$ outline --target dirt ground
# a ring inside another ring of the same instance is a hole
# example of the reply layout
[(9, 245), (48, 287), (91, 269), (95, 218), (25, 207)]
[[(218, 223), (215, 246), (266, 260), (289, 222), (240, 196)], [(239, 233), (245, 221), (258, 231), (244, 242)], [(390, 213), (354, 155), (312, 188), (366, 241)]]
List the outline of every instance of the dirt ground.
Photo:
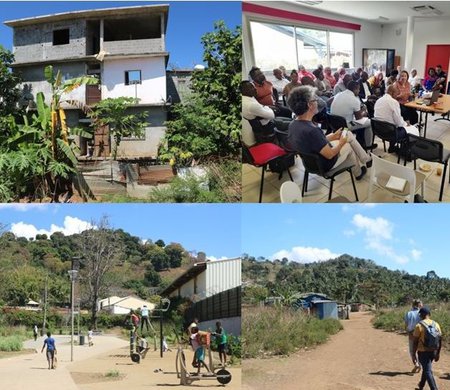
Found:
[[(159, 352), (149, 351), (140, 364), (133, 363), (129, 356), (129, 342), (112, 335), (94, 336), (94, 346), (90, 347), (86, 345), (75, 345), (73, 349), (73, 363), (71, 359), (70, 336), (62, 335), (55, 337), (57, 349), (58, 365), (55, 370), (48, 370), (45, 353), (40, 353), (44, 338), (40, 337), (37, 341), (29, 340), (24, 343), (24, 347), (33, 351), (33, 353), (19, 354), (10, 354), (0, 360), (0, 390), (48, 390), (49, 386), (69, 390), (121, 390), (160, 389), (165, 387), (214, 389), (221, 385), (215, 380), (208, 380), (196, 381), (190, 386), (180, 386), (177, 378), (175, 366), (176, 348), (171, 352), (167, 352), (161, 360)], [(226, 368), (232, 373), (232, 381), (224, 387), (230, 390), (241, 390), (241, 367), (236, 367)], [(185, 350), (187, 362), (191, 362), (192, 357), (191, 350)]]
[[(401, 390), (414, 389), (420, 378), (420, 374), (411, 374), (413, 368), (408, 351), (408, 341), (406, 336), (374, 329), (370, 323), (372, 316), (368, 313), (351, 313), (351, 319), (342, 322), (344, 326), (344, 330), (335, 335), (325, 344), (308, 351), (303, 350), (287, 358), (254, 359), (244, 360), (242, 365), (243, 371), (242, 390), (248, 390), (280, 389), (287, 390)], [(434, 375), (440, 389), (448, 389), (450, 385), (450, 353), (442, 352), (440, 361), (433, 364)]]
[[(69, 369), (73, 379), (80, 390), (96, 390), (105, 389), (105, 382), (108, 382), (107, 386), (108, 390), (116, 390), (131, 389), (129, 390), (170, 388), (175, 386), (180, 389), (200, 388), (205, 389), (212, 389), (222, 387), (231, 390), (236, 390), (241, 389), (241, 371), (240, 367), (227, 367), (227, 369), (232, 375), (232, 381), (225, 386), (220, 385), (216, 380), (206, 380), (196, 381), (190, 386), (181, 386), (176, 374), (175, 362), (176, 354), (176, 350), (174, 347), (171, 352), (166, 352), (161, 359), (159, 351), (149, 351), (144, 359), (138, 364), (132, 362), (129, 356), (129, 347), (119, 348), (106, 353), (71, 365)], [(112, 371), (118, 371), (120, 378), (105, 378), (104, 374)], [(185, 350), (186, 358), (189, 363), (192, 359), (192, 352), (189, 350)], [(218, 355), (214, 357), (218, 360)], [(192, 367), (191, 371), (196, 371)]]

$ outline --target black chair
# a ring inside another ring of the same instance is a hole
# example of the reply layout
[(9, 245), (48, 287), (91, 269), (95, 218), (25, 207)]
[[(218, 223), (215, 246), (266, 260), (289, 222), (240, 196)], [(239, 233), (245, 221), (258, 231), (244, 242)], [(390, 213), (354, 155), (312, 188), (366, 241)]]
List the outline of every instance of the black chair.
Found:
[(334, 182), (336, 176), (344, 172), (349, 172), (351, 178), (355, 196), (357, 202), (359, 201), (353, 174), (351, 169), (354, 165), (349, 162), (345, 162), (339, 166), (326, 172), (323, 168), (318, 154), (314, 154), (300, 153), (300, 156), (303, 162), (305, 168), (305, 172), (304, 177), (302, 188), (302, 198), (307, 190), (309, 176), (309, 173), (315, 174), (321, 176), (330, 181), (330, 186), (328, 200), (331, 200), (333, 190), (333, 186)]
[(346, 128), (348, 127), (347, 122), (345, 118), (337, 115), (329, 114), (327, 113), (326, 117), (327, 131), (326, 133), (328, 134), (336, 131), (340, 128)]
[[(431, 162), (437, 162), (444, 165), (440, 190), (439, 201), (442, 201), (444, 186), (448, 163), (450, 156), (450, 150), (445, 149), (442, 143), (436, 140), (416, 136), (412, 134), (408, 134), (407, 139), (408, 149), (414, 162), (414, 169), (416, 169), (416, 160), (420, 159)], [(406, 157), (403, 165), (406, 165)], [(449, 176), (449, 184), (450, 182), (450, 174)]]
[(371, 124), (373, 135), (373, 139), (372, 143), (374, 143), (375, 135), (383, 141), (384, 152), (386, 152), (386, 142), (392, 142), (392, 140), (396, 140), (396, 146), (400, 147), (400, 151), (398, 154), (398, 159), (397, 163), (399, 163), (401, 154), (407, 155), (406, 139), (397, 140), (397, 129), (396, 125), (391, 123), (371, 118)]

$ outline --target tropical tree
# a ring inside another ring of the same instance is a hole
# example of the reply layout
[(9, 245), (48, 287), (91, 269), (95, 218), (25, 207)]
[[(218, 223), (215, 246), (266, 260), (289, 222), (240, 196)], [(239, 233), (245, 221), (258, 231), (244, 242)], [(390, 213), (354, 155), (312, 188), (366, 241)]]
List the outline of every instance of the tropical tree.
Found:
[(186, 101), (175, 106), (172, 111), (173, 119), (167, 122), (167, 129), (165, 140), (160, 149), (159, 157), (179, 166), (188, 166), (196, 162), (203, 162), (213, 157), (238, 157), (240, 153), (239, 144), (239, 138), (241, 126), (240, 111), (240, 94), (239, 87), (241, 79), (241, 29), (229, 30), (222, 21), (215, 23), (214, 31), (206, 34), (201, 38), (204, 49), (203, 59), (207, 65), (204, 70), (194, 72), (192, 79), (192, 94)]
[(123, 137), (141, 137), (144, 135), (145, 127), (149, 125), (146, 119), (148, 115), (146, 112), (134, 114), (129, 111), (130, 107), (138, 103), (139, 99), (127, 97), (120, 97), (118, 98), (110, 98), (102, 100), (92, 107), (92, 111), (88, 112), (88, 116), (92, 118), (94, 127), (109, 126), (109, 131), (114, 140), (114, 143), (112, 155), (114, 160), (116, 160), (119, 146)]

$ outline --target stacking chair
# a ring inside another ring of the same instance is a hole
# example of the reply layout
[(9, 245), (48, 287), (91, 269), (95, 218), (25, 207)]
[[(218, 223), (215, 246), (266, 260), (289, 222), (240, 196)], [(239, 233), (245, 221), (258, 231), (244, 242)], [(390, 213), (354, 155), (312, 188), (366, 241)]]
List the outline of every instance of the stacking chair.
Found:
[[(256, 167), (262, 167), (262, 172), (259, 199), (259, 203), (262, 203), (262, 198), (264, 182), (264, 175), (269, 162), (278, 158), (288, 155), (288, 152), (287, 152), (279, 146), (272, 143), (264, 143), (249, 147), (243, 144), (242, 149), (243, 157), (242, 155), (243, 163), (247, 163), (252, 165)], [(292, 182), (293, 180), (289, 168), (286, 169)]]
[(340, 128), (346, 128), (347, 126), (347, 122), (345, 118), (337, 115), (328, 114), (326, 115), (327, 121), (326, 119), (327, 130), (327, 134), (334, 132)]
[[(379, 138), (383, 141), (384, 152), (386, 152), (386, 141), (390, 142), (391, 140), (396, 138), (397, 128), (394, 124), (371, 118), (371, 125), (373, 133), (373, 139), (372, 144), (374, 141), (376, 135)], [(406, 139), (397, 142), (397, 146), (399, 146), (400, 150), (398, 154), (398, 164), (400, 161), (400, 154), (406, 154)]]
[[(385, 160), (384, 160), (372, 153), (372, 157), (373, 163), (370, 174), (370, 178), (368, 198), (368, 203), (372, 202), (374, 186), (378, 186), (391, 192), (398, 196), (405, 197), (408, 202), (414, 203), (414, 196), (418, 185), (421, 185), (422, 197), (423, 195), (425, 175), (415, 171), (411, 168), (404, 166)], [(391, 176), (404, 179), (407, 182), (403, 191), (397, 191), (386, 187), (387, 184)]]
[[(437, 162), (444, 165), (440, 189), (439, 201), (442, 201), (444, 186), (448, 163), (450, 156), (450, 150), (444, 149), (443, 144), (439, 141), (417, 136), (412, 134), (408, 134), (408, 148), (411, 154), (411, 158), (414, 160), (414, 169), (416, 169), (416, 160), (420, 159), (431, 162)], [(405, 158), (404, 165), (406, 165), (406, 156)], [(449, 184), (450, 182), (450, 173), (449, 175)]]
[(351, 169), (354, 165), (350, 162), (345, 162), (338, 167), (335, 168), (328, 171), (325, 171), (320, 163), (319, 155), (315, 154), (299, 153), (303, 163), (305, 171), (302, 189), (302, 198), (307, 191), (309, 175), (310, 173), (319, 175), (331, 181), (330, 184), (329, 195), (328, 200), (331, 200), (333, 190), (333, 186), (335, 177), (344, 172), (348, 172), (350, 174), (351, 178), (356, 201), (359, 201), (353, 174)]
[(291, 181), (287, 181), (282, 184), (280, 188), (280, 197), (281, 203), (301, 203), (302, 201), (302, 197), (301, 192), (299, 187), (296, 183)]

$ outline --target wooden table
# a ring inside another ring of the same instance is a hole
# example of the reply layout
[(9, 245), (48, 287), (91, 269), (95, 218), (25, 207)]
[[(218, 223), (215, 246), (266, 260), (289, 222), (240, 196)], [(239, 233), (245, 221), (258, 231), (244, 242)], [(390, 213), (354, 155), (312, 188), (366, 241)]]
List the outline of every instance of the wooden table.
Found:
[[(428, 106), (420, 104), (415, 101), (409, 102), (405, 104), (406, 107), (410, 107), (415, 109), (420, 112), (419, 123), (418, 125), (420, 133), (422, 128), (424, 129), (423, 133), (423, 137), (426, 137), (427, 122), (429, 113), (448, 114), (450, 113), (450, 95), (442, 95), (435, 104)], [(445, 118), (439, 118), (439, 120), (450, 120)], [(423, 120), (423, 114), (425, 115)]]

